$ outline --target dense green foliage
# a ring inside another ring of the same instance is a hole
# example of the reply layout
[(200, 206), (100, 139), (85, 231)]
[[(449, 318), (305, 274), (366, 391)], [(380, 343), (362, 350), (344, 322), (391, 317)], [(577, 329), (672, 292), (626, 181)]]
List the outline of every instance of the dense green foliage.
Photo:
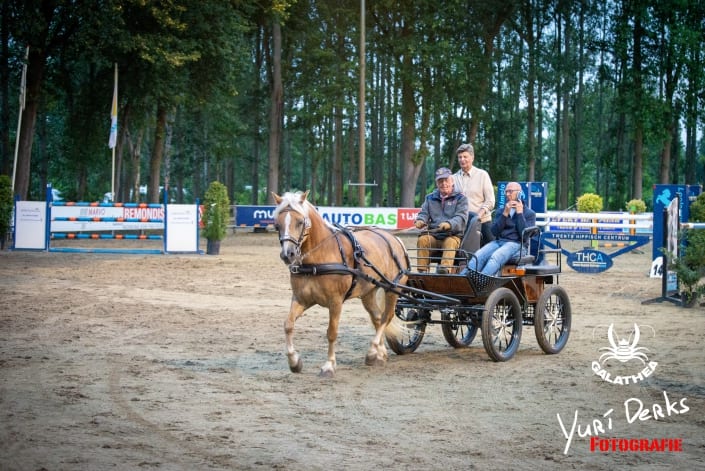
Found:
[(4, 248), (7, 235), (11, 225), (11, 219), (14, 203), (12, 193), (11, 179), (5, 175), (0, 175), (0, 249)]
[[(316, 204), (419, 205), (418, 197), (433, 185), (432, 170), (442, 165), (457, 168), (454, 150), (462, 141), (475, 144), (476, 165), (489, 171), (494, 182), (513, 180), (548, 181), (551, 208), (565, 208), (587, 191), (602, 196), (606, 209), (625, 209), (625, 202), (633, 199), (650, 202), (655, 183), (702, 183), (705, 177), (702, 136), (705, 119), (705, 4), (697, 0), (644, 1), (474, 0), (426, 2), (407, 0), (366, 2), (364, 39), (359, 3), (279, 0), (261, 2), (228, 0), (90, 0), (83, 2), (7, 0), (0, 11), (5, 47), (0, 58), (0, 109), (0, 173), (11, 175), (22, 67), (28, 46), (26, 103), (20, 132), (17, 189), (22, 198), (41, 199), (49, 182), (69, 200), (98, 200), (111, 189), (111, 151), (107, 146), (115, 63), (119, 71), (119, 137), (115, 152), (117, 201), (159, 200), (160, 187), (168, 187), (173, 201), (192, 200), (203, 196), (208, 181), (223, 181), (235, 203), (265, 203), (270, 192), (309, 189)], [(365, 43), (364, 116), (360, 117), (361, 38)], [(360, 160), (365, 161), (366, 201), (357, 198)], [(360, 147), (360, 123), (364, 126), (363, 154)]]
[(639, 199), (632, 199), (626, 203), (626, 210), (632, 213), (638, 214), (646, 212), (646, 208), (647, 208), (646, 204), (643, 200)]
[[(674, 262), (672, 267), (677, 274), (684, 305), (692, 306), (696, 304), (699, 298), (705, 296), (705, 230), (699, 229), (687, 229), (682, 231), (681, 236), (684, 248)], [(705, 193), (701, 193), (690, 206), (690, 222), (705, 223)]]
[(576, 205), (578, 212), (593, 213), (599, 213), (603, 208), (603, 199), (599, 195), (592, 193), (586, 193), (577, 198)]
[(204, 209), (202, 218), (203, 230), (203, 237), (210, 240), (221, 240), (225, 238), (227, 231), (227, 227), (230, 222), (230, 202), (227, 187), (218, 181), (213, 181), (208, 187), (205, 193), (203, 204)]

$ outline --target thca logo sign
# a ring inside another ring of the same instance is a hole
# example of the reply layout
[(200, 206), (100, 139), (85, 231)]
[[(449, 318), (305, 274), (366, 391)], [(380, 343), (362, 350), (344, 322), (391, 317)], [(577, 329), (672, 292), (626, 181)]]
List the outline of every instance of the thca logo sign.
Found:
[[(658, 362), (649, 361), (647, 353), (649, 349), (645, 347), (638, 347), (641, 336), (640, 327), (635, 322), (633, 329), (627, 337), (620, 337), (615, 333), (614, 324), (610, 324), (607, 330), (608, 345), (597, 350), (603, 352), (597, 361), (593, 361), (591, 366), (594, 373), (604, 381), (614, 384), (624, 385), (637, 383), (652, 375)], [(650, 328), (655, 338), (655, 331), (649, 326), (644, 326)]]

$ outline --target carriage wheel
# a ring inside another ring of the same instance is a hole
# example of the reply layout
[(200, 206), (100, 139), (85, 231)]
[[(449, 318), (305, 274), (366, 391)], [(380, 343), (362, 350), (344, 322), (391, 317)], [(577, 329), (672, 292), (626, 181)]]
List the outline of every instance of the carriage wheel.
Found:
[(442, 325), (442, 331), (445, 338), (449, 345), (455, 348), (461, 348), (468, 347), (475, 338), (478, 328), (471, 320), (465, 321), (460, 321), (457, 310), (445, 309), (441, 311), (441, 319), (445, 321)]
[(510, 360), (516, 352), (520, 342), (523, 318), (520, 303), (515, 294), (509, 288), (501, 287), (492, 292), (486, 301), (485, 306), (486, 310), (482, 318), (482, 336), (485, 349), (491, 359), (498, 362)]
[(412, 353), (417, 349), (423, 339), (425, 332), (426, 322), (421, 320), (423, 311), (417, 308), (413, 308), (401, 307), (397, 305), (395, 309), (396, 318), (391, 321), (398, 323), (398, 328), (394, 334), (384, 334), (388, 345), (396, 354), (401, 355)]
[(566, 291), (560, 286), (556, 285), (552, 285), (542, 293), (537, 302), (535, 310), (534, 328), (538, 344), (545, 353), (550, 354), (555, 354), (560, 352), (566, 344), (570, 333), (571, 321), (571, 305)]

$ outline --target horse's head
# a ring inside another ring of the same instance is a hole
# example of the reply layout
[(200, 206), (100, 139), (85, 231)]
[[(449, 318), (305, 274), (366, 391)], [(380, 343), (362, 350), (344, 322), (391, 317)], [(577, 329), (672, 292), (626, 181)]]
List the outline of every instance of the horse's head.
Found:
[(310, 205), (307, 201), (308, 191), (304, 193), (298, 192), (294, 193), (288, 192), (281, 196), (272, 193), (277, 206), (273, 214), (275, 223), (275, 227), (279, 234), (279, 239), (281, 247), (280, 258), (288, 265), (300, 260), (302, 255), (301, 251), (301, 247), (308, 235), (311, 224), (309, 215)]

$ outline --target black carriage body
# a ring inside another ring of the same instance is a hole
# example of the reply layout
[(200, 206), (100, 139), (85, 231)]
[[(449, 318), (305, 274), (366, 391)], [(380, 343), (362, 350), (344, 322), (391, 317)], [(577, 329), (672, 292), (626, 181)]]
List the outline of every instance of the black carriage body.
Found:
[[(414, 289), (412, 293), (398, 300), (397, 305), (403, 307), (435, 310), (452, 309), (471, 315), (480, 316), (485, 310), (485, 304), (488, 298), (497, 288), (505, 287), (511, 290), (519, 300), (522, 307), (524, 325), (533, 325), (533, 308), (547, 285), (553, 285), (556, 280), (553, 275), (518, 275), (495, 277), (487, 276), (477, 272), (470, 272), (466, 275), (425, 273), (412, 272), (408, 274), (407, 286)], [(444, 320), (431, 319), (427, 322), (442, 324)], [(479, 323), (480, 317), (472, 318)]]

